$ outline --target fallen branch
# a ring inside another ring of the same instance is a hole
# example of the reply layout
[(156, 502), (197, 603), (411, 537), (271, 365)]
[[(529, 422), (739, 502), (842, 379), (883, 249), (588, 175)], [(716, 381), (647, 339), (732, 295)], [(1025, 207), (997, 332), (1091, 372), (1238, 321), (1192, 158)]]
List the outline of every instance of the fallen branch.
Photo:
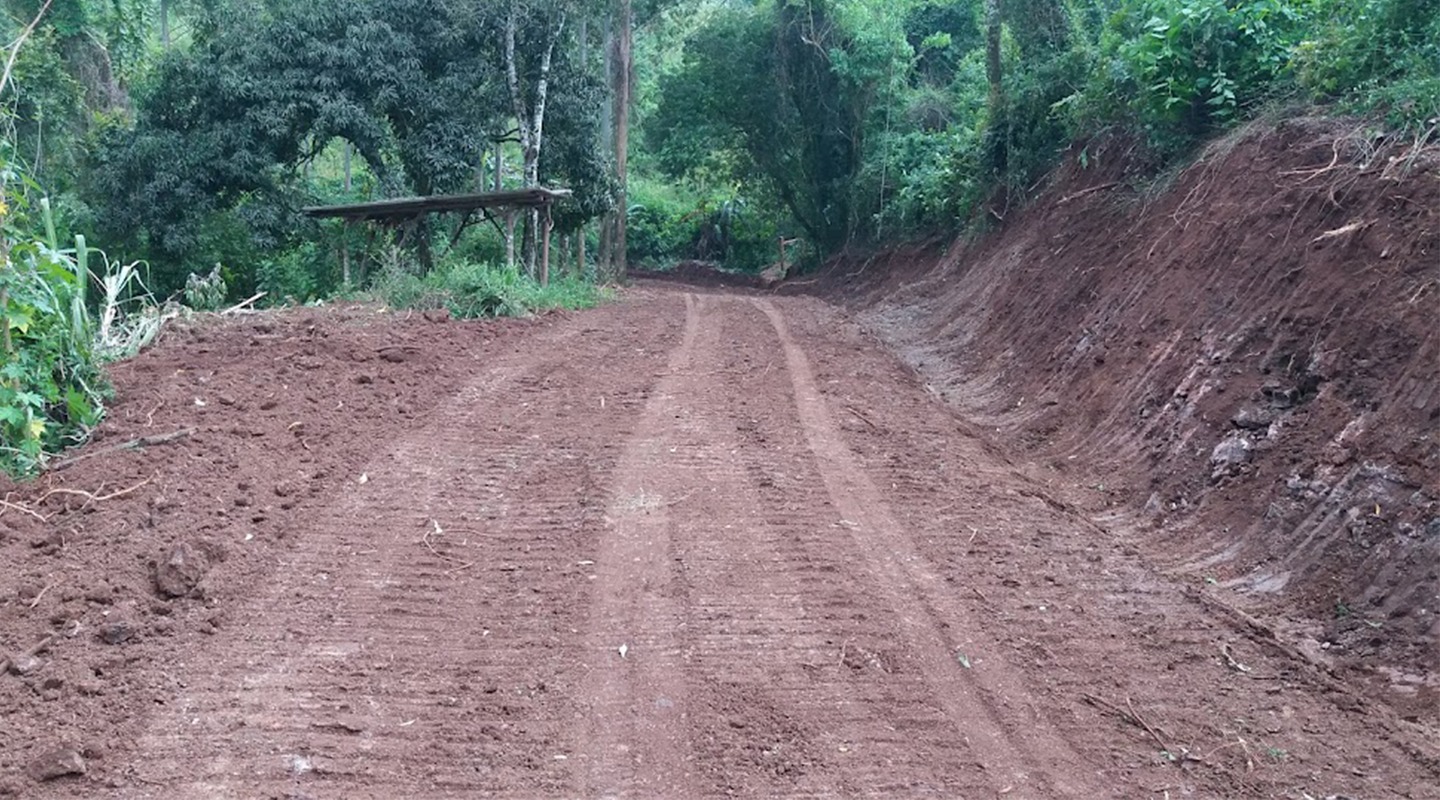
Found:
[(192, 428), (178, 430), (168, 434), (150, 437), (142, 437), (116, 445), (97, 450), (55, 463), (47, 468), (46, 472), (54, 472), (66, 469), (76, 464), (94, 457), (118, 451), (138, 449), (170, 443), (189, 437), (196, 431)]
[(1057, 205), (1063, 205), (1088, 195), (1113, 188), (1121, 184), (1117, 181), (1113, 181), (1069, 194), (1057, 201)]
[(262, 291), (253, 296), (221, 312), (222, 315), (231, 315), (246, 309), (249, 306), (268, 295), (268, 292)]

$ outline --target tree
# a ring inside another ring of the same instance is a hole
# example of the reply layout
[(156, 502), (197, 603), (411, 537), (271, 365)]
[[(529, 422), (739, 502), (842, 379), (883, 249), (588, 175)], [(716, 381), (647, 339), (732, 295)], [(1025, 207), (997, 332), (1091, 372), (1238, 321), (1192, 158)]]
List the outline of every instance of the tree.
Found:
[(703, 165), (731, 171), (737, 180), (762, 179), (790, 212), (809, 240), (822, 251), (833, 251), (848, 242), (856, 226), (851, 190), (862, 163), (867, 122), (891, 52), (849, 32), (840, 24), (830, 0), (796, 0), (753, 8), (728, 7), (687, 42), (683, 68), (662, 80), (660, 106), (648, 127), (650, 142), (671, 174), (680, 175)]
[[(530, 47), (523, 51), (516, 49), (521, 27), (521, 0), (510, 0), (505, 26), (505, 71), (513, 112), (522, 150), (524, 186), (538, 186), (545, 119), (555, 49), (564, 32), (568, 11), (563, 4), (540, 4), (538, 8), (532, 7), (532, 23), (528, 28), (539, 31)], [(536, 241), (540, 225), (539, 209), (530, 209), (527, 220), (524, 251), (527, 270), (533, 275), (536, 268)], [(521, 63), (527, 51), (531, 57), (528, 70)]]
[(633, 66), (633, 17), (631, 0), (619, 0), (615, 24), (618, 33), (615, 37), (615, 52), (612, 62), (613, 75), (615, 168), (617, 189), (616, 194), (614, 236), (612, 244), (613, 274), (624, 274), (627, 269), (628, 165), (629, 137)]

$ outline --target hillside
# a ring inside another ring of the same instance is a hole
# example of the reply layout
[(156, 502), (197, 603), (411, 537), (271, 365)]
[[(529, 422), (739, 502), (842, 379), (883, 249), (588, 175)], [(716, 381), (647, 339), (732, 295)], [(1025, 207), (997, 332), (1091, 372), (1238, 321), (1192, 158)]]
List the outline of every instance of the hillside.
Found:
[(1122, 146), (1103, 148), (1086, 170), (1073, 159), (1044, 198), (977, 241), (839, 260), (829, 265), (822, 285), (846, 301), (940, 393), (1033, 473), (1196, 590), (1263, 618), (1281, 640), (1346, 680), (1367, 680), (1406, 713), (1434, 718), (1440, 683), (1440, 166), (1437, 147), (1374, 139), (1357, 122), (1302, 120), (1253, 127), (1213, 145), (1168, 184), (1144, 183), (1130, 173)]

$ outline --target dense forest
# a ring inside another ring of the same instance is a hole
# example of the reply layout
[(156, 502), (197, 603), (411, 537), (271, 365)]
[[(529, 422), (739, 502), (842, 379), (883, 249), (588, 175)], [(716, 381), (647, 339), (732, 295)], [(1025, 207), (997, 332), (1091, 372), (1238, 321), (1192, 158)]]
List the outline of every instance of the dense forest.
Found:
[[(661, 268), (690, 259), (753, 272), (777, 260), (776, 241), (793, 241), (797, 260), (812, 264), (842, 250), (995, 225), (1042, 189), (1047, 175), (1066, 157), (1084, 166), (1118, 151), (1157, 174), (1207, 140), (1254, 118), (1325, 110), (1367, 118), (1376, 137), (1434, 137), (1440, 122), (1440, 0), (447, 0), (4, 0), (0, 122), (0, 424), (5, 468), (28, 470), (97, 424), (104, 390), (98, 364), (142, 347), (176, 303), (208, 310), (243, 301), (276, 305), (370, 292), (394, 305), (446, 305), (458, 313), (515, 313), (546, 304), (585, 304), (629, 265)], [(440, 216), (386, 229), (310, 219), (299, 212), (308, 206), (535, 186), (571, 189), (547, 224), (538, 215)], [(553, 286), (535, 278), (540, 226), (553, 223), (558, 266)]]

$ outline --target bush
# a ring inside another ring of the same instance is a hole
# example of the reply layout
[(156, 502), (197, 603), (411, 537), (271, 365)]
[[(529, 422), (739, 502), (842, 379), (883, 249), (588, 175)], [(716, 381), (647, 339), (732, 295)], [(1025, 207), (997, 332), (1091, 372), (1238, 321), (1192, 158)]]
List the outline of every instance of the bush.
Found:
[(1342, 99), (1359, 110), (1383, 112), (1395, 126), (1416, 128), (1440, 116), (1440, 0), (1322, 0), (1317, 9), (1315, 33), (1297, 46), (1295, 56), (1300, 84), (1321, 98)]
[(183, 293), (187, 306), (198, 311), (216, 311), (224, 303), (226, 296), (226, 283), (221, 274), (222, 266), (217, 263), (211, 272), (203, 276), (192, 272), (187, 279)]
[(1303, 28), (1303, 0), (1134, 0), (1115, 15), (1102, 38), (1098, 82), (1090, 87), (1088, 100), (1093, 118), (1115, 120), (1132, 118), (1162, 151), (1183, 148), (1205, 134), (1239, 120), (1246, 111), (1279, 90), (1290, 71), (1291, 55)]
[(521, 317), (556, 308), (576, 309), (593, 307), (605, 298), (599, 288), (576, 277), (566, 276), (553, 280), (545, 287), (514, 269), (462, 261), (452, 261), (440, 265), (423, 277), (392, 263), (377, 279), (372, 292), (393, 308), (425, 310), (446, 309), (456, 318)]
[[(17, 475), (37, 471), (47, 455), (84, 441), (103, 415), (102, 398), (108, 389), (92, 344), (92, 330), (85, 296), (88, 280), (82, 258), (70, 259), (61, 254), (53, 241), (38, 241), (23, 228), (25, 217), (10, 205), (24, 205), (22, 196), (0, 194), (0, 235), (9, 262), (0, 261), (0, 343), (4, 359), (0, 367), (0, 470)], [(7, 185), (16, 177), (11, 173), (0, 184)], [(46, 207), (47, 229), (54, 229)]]

